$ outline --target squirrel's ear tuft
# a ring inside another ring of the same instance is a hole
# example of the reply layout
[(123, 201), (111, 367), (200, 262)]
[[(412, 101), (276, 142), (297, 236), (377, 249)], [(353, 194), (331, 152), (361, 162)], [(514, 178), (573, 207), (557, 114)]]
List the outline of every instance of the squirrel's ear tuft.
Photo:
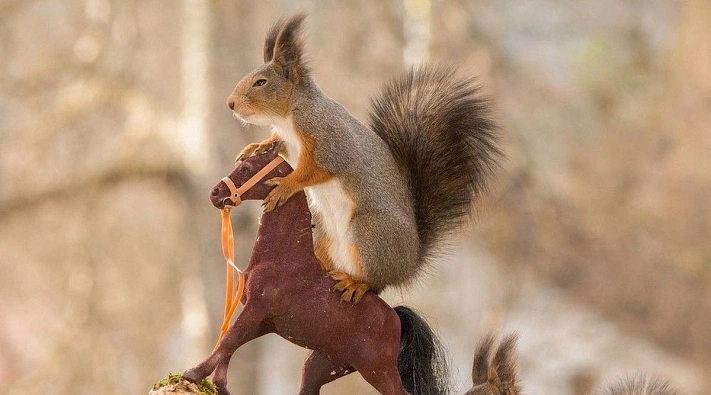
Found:
[[(300, 13), (283, 22), (279, 22), (272, 28), (265, 44), (265, 60), (266, 58), (266, 52), (271, 45), (273, 48), (273, 54), (270, 60), (275, 62), (283, 71), (285, 77), (297, 83), (307, 76), (308, 72), (303, 58), (304, 50), (303, 38), (301, 37), (302, 23), (306, 17), (306, 13)], [(279, 29), (273, 44), (270, 45), (272, 31)]]
[(502, 382), (515, 383), (517, 375), (516, 360), (515, 354), (518, 337), (517, 333), (511, 333), (504, 338), (499, 346), (499, 347), (492, 360), (492, 365), (496, 367), (497, 374)]
[(278, 34), (283, 28), (286, 22), (285, 18), (282, 18), (272, 25), (267, 34), (264, 45), (264, 63), (269, 63), (273, 59), (274, 53), (274, 49)]
[(487, 382), (489, 367), (489, 360), (494, 341), (494, 336), (489, 333), (479, 344), (475, 352), (472, 373), (472, 378), (474, 386)]

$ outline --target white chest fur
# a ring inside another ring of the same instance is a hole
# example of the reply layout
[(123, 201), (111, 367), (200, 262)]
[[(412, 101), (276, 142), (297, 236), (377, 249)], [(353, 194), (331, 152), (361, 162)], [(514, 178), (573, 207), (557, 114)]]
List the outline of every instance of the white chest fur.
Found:
[(309, 205), (311, 210), (319, 214), (321, 230), (330, 240), (329, 254), (333, 260), (336, 269), (355, 275), (360, 275), (358, 265), (354, 260), (351, 250), (353, 242), (349, 229), (350, 222), (355, 208), (354, 203), (345, 191), (340, 181), (335, 178), (325, 183), (306, 188), (306, 192), (309, 198)]
[[(339, 180), (333, 179), (325, 183), (305, 188), (308, 197), (310, 209), (314, 212), (318, 213), (321, 220), (320, 226), (330, 241), (329, 254), (333, 260), (336, 269), (355, 275), (361, 275), (350, 249), (353, 243), (349, 230), (350, 223), (355, 207), (354, 203), (347, 194)], [(294, 169), (298, 166), (298, 161), (302, 148), (302, 143), (294, 128), (291, 117), (279, 119), (272, 119), (276, 134), (285, 142), (287, 153), (287, 160)]]
[(302, 147), (301, 141), (294, 129), (293, 121), (291, 117), (286, 117), (288, 118), (273, 119), (273, 124), (276, 133), (284, 142), (287, 151), (286, 160), (293, 168), (296, 168)]

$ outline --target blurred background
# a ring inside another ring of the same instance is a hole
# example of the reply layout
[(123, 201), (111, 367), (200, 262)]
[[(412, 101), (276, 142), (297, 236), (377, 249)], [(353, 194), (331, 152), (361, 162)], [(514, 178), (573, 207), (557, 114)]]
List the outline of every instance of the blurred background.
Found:
[[(487, 94), (493, 97), (508, 159), (492, 186), (492, 194), (478, 205), (477, 221), (458, 233), (451, 252), (414, 288), (384, 294), (389, 303), (411, 305), (426, 316), (449, 350), (454, 393), (468, 389), (473, 348), (484, 333), (519, 332), (521, 377), (527, 394), (585, 394), (621, 376), (644, 372), (666, 378), (686, 395), (711, 394), (711, 41), (711, 2), (704, 0), (532, 0), (282, 1), (212, 0), (0, 0), (0, 394), (141, 394), (169, 371), (182, 371), (196, 364), (210, 352), (221, 320), (224, 266), (219, 247), (219, 215), (206, 198), (210, 187), (233, 168), (233, 159), (245, 144), (267, 137), (267, 129), (243, 126), (233, 118), (224, 101), (238, 80), (261, 62), (264, 33), (277, 18), (302, 10), (309, 12), (307, 46), (315, 77), (324, 91), (365, 120), (369, 99), (383, 83), (410, 65), (429, 61), (452, 62), (479, 76)], [(296, 394), (305, 351), (272, 334), (242, 347), (233, 357), (230, 374), (234, 394)], [(233, 210), (240, 263), (247, 260), (260, 211), (258, 203)], [(324, 394), (373, 394), (373, 390), (356, 374), (326, 386)]]

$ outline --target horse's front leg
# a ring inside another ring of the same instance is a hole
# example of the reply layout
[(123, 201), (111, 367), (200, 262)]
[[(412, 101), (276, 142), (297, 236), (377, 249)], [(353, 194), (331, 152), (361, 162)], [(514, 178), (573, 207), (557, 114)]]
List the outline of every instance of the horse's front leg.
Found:
[[(264, 309), (254, 305), (250, 306), (248, 303), (233, 325), (227, 332), (217, 348), (202, 362), (195, 367), (184, 372), (183, 377), (192, 382), (198, 382), (207, 377), (217, 368), (219, 364), (225, 364), (224, 373), (221, 372), (221, 376), (226, 377), (227, 366), (232, 355), (238, 347), (248, 342), (269, 332), (263, 322), (264, 318)], [(220, 391), (226, 391), (224, 382)]]

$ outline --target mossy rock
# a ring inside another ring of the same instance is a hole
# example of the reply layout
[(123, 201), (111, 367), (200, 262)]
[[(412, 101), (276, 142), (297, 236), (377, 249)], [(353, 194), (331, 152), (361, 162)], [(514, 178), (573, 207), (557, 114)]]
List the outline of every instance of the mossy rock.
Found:
[(169, 373), (169, 375), (156, 383), (149, 395), (166, 395), (171, 394), (186, 395), (190, 394), (203, 395), (217, 395), (217, 389), (214, 383), (208, 379), (204, 379), (200, 384), (193, 383), (183, 379), (182, 374)]

